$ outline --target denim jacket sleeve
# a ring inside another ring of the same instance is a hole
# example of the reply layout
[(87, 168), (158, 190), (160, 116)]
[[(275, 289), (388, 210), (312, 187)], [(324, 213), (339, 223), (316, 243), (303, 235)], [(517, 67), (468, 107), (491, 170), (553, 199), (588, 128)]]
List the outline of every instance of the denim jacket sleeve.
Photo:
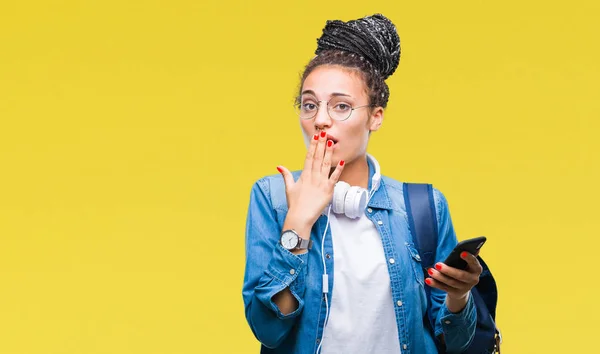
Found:
[[(453, 313), (449, 311), (445, 303), (446, 293), (438, 289), (432, 288), (431, 292), (432, 310), (433, 318), (435, 318), (435, 336), (444, 335), (445, 346), (448, 353), (459, 353), (464, 351), (471, 342), (474, 336), (476, 327), (477, 315), (473, 299), (470, 294), (466, 305), (464, 309), (458, 313)], [(438, 247), (436, 253), (436, 262), (443, 261), (449, 254), (457, 243), (457, 238), (453, 226), (446, 198), (439, 190), (435, 189), (434, 195), (435, 197), (438, 227)]]
[[(277, 221), (277, 216), (270, 199), (268, 178), (264, 178), (257, 181), (251, 189), (249, 206), (247, 215), (245, 237), (245, 249), (246, 261), (243, 287), (242, 292), (244, 302), (246, 319), (256, 338), (265, 346), (269, 348), (274, 348), (280, 345), (289, 333), (304, 306), (305, 279), (306, 273), (307, 254), (295, 255), (282, 247), (280, 241), (281, 227)], [(299, 306), (294, 312), (284, 315), (273, 301), (273, 296), (288, 287), (293, 295), (297, 299)]]

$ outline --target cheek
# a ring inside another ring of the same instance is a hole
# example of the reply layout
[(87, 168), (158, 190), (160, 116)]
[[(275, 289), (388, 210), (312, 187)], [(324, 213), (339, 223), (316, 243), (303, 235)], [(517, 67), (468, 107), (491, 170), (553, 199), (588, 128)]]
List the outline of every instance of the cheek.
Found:
[(312, 128), (312, 127), (309, 122), (308, 124), (306, 121), (299, 121), (299, 124), (302, 131), (302, 133), (306, 135)]
[(307, 149), (310, 144), (310, 138), (313, 136), (306, 132), (310, 129), (311, 129), (311, 126), (305, 122), (299, 120), (301, 133), (302, 134), (305, 146), (306, 146)]
[(351, 144), (345, 146), (349, 149), (355, 151), (363, 151), (368, 142), (368, 131), (369, 133), (368, 127), (361, 123), (362, 124), (355, 124), (351, 126), (348, 126), (345, 132), (346, 139), (343, 139)]
[(349, 126), (348, 132), (353, 138), (352, 140), (357, 142), (362, 141), (367, 135), (368, 137), (368, 127), (363, 124), (355, 124), (350, 127)]

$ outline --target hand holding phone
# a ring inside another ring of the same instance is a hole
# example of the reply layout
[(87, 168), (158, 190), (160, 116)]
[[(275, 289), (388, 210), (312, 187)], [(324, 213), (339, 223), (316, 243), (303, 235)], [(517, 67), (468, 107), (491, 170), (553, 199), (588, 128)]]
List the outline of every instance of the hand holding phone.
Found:
[(450, 267), (456, 268), (461, 270), (465, 270), (468, 266), (467, 262), (460, 257), (462, 252), (467, 252), (476, 255), (486, 241), (486, 237), (482, 236), (462, 241), (458, 243), (450, 254), (443, 263)]

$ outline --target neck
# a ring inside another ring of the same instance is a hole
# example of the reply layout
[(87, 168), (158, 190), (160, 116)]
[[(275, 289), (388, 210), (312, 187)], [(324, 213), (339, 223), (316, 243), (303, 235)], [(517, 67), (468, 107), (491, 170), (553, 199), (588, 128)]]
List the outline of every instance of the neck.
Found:
[(369, 168), (366, 156), (362, 156), (345, 165), (343, 171), (340, 176), (339, 180), (343, 181), (353, 186), (359, 186), (366, 189), (368, 188), (369, 174)]

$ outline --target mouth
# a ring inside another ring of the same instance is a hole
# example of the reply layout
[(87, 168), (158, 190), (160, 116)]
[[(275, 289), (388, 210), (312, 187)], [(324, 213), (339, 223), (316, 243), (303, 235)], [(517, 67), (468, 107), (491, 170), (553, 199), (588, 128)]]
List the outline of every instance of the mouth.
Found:
[(334, 145), (338, 143), (338, 140), (333, 136), (328, 134), (326, 138), (328, 139), (326, 140), (330, 140), (332, 141)]

